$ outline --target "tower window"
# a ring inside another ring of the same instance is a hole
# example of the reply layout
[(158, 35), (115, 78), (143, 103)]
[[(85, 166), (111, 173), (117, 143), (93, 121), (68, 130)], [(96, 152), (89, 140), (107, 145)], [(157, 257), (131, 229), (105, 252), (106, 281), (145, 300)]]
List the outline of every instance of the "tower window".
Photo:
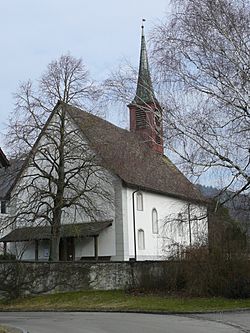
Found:
[(158, 229), (158, 214), (156, 209), (153, 209), (152, 212), (152, 230), (153, 234), (158, 234), (159, 230)]
[(159, 134), (157, 132), (156, 134), (156, 140), (155, 140), (157, 144), (161, 144), (161, 138)]
[(135, 116), (136, 114), (136, 126), (137, 130), (139, 128), (145, 128), (146, 126), (146, 114), (145, 110), (141, 109), (136, 109)]
[(136, 196), (137, 210), (139, 211), (143, 211), (143, 196), (141, 192), (138, 192)]
[(144, 231), (143, 229), (139, 229), (138, 232), (138, 249), (140, 250), (144, 250), (145, 248), (145, 236)]

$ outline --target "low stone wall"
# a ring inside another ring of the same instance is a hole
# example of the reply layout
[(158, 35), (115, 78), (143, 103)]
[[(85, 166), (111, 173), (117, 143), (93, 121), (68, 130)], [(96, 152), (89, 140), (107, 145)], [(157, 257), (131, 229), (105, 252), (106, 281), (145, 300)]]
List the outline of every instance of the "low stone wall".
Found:
[(207, 295), (233, 297), (233, 298), (242, 297), (250, 297), (250, 260), (236, 260), (219, 262), (213, 261), (187, 261), (163, 261), (129, 262), (43, 262), (0, 262), (0, 295), (12, 298), (27, 294), (49, 293), (59, 291), (73, 291), (93, 289), (103, 290), (118, 289), (152, 290), (179, 291), (184, 291), (197, 296), (205, 296)]
[(142, 281), (145, 275), (147, 281), (149, 277), (154, 281), (159, 281), (168, 269), (174, 265), (170, 262), (100, 262), (96, 263), (76, 262), (0, 262), (0, 288), (2, 293), (7, 294), (14, 294), (12, 296), (19, 294), (29, 294), (46, 293), (56, 291), (73, 291), (91, 289), (107, 290), (112, 289), (124, 289), (133, 287), (137, 285), (138, 281)]

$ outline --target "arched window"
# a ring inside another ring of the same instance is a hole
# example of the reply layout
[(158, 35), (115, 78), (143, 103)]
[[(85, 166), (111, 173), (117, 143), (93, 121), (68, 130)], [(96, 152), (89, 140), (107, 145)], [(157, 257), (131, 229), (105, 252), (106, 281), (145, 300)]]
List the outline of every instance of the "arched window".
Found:
[(196, 215), (195, 215), (193, 219), (193, 233), (195, 238), (197, 238), (199, 234), (199, 230), (198, 219)]
[(184, 227), (183, 229), (184, 225), (182, 224), (184, 224), (183, 217), (181, 213), (178, 213), (178, 219), (177, 217), (178, 223), (178, 233), (179, 237), (182, 237), (183, 235), (184, 229), (183, 231)]
[(141, 192), (137, 192), (136, 198), (136, 202), (138, 204), (136, 204), (138, 212), (139, 211), (143, 211), (143, 196)]
[(138, 232), (138, 249), (140, 250), (144, 250), (145, 248), (145, 238), (144, 231), (143, 229), (139, 229)]
[(152, 230), (153, 234), (158, 234), (159, 230), (158, 229), (158, 214), (156, 209), (154, 208), (152, 211)]

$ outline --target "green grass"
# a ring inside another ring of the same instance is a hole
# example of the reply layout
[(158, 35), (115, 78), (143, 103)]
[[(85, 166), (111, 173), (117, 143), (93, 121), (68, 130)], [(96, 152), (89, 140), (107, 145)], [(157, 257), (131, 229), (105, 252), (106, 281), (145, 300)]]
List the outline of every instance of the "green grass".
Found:
[(1, 325), (0, 327), (0, 333), (8, 333), (9, 331), (3, 327)]
[(221, 298), (194, 298), (166, 296), (152, 295), (134, 295), (126, 293), (123, 291), (92, 291), (69, 292), (21, 298), (16, 300), (7, 302), (1, 301), (0, 304), (0, 311), (13, 310), (25, 310), (29, 311), (36, 310), (45, 310), (50, 311), (55, 310), (82, 311), (80, 310), (121, 311), (171, 312), (192, 312), (203, 311), (226, 310), (246, 308), (250, 308), (250, 299), (238, 300), (232, 300)]

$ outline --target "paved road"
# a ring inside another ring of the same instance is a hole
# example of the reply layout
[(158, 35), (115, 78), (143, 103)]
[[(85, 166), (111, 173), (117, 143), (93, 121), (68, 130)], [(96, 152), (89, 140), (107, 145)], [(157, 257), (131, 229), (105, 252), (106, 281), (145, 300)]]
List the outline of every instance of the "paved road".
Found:
[(195, 316), (195, 318), (203, 318), (206, 320), (216, 320), (217, 322), (221, 322), (230, 324), (235, 325), (235, 327), (239, 326), (243, 331), (244, 332), (250, 332), (250, 311), (240, 311), (238, 312), (227, 312), (223, 313), (205, 314)]
[(8, 324), (24, 330), (24, 332), (35, 333), (232, 333), (247, 332), (237, 327), (233, 327), (224, 323), (213, 321), (212, 318), (191, 318), (187, 316), (165, 315), (136, 314), (120, 313), (81, 313), (77, 312), (73, 313), (34, 312), (32, 313), (26, 312), (18, 312), (16, 313), (0, 313), (0, 324)]

